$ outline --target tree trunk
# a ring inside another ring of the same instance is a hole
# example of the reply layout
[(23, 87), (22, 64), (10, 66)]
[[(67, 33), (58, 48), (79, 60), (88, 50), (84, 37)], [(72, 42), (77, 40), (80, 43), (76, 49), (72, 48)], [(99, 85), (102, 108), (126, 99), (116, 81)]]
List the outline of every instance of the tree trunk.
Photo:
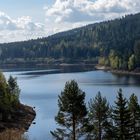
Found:
[(136, 128), (136, 121), (135, 117), (136, 119), (135, 113), (137, 112), (134, 112), (134, 140), (138, 140), (137, 139), (136, 133), (137, 135)]
[(76, 126), (75, 121), (75, 115), (73, 113), (72, 119), (73, 123), (72, 121), (73, 133), (72, 131), (73, 135), (73, 139), (71, 140), (76, 140), (76, 130), (75, 126), (76, 128), (75, 124)]
[(99, 118), (99, 125), (98, 123), (99, 127), (98, 125), (99, 129), (98, 140), (101, 140), (102, 138), (101, 134), (102, 136), (102, 130), (100, 120)]

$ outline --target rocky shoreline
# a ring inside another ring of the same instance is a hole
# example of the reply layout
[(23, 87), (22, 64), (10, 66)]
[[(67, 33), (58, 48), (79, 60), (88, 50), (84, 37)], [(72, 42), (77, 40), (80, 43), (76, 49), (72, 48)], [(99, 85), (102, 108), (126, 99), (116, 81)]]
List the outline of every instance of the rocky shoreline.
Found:
[(0, 123), (0, 133), (1, 133), (9, 129), (16, 130), (14, 129), (19, 130), (24, 132), (27, 131), (30, 126), (35, 118), (36, 114), (33, 108), (26, 105), (20, 104), (17, 110), (13, 111), (10, 115), (9, 119), (7, 121), (3, 121), (1, 118)]
[(140, 70), (129, 71), (125, 70), (114, 70), (109, 67), (101, 66), (97, 66), (99, 65), (95, 66), (96, 70), (101, 70), (108, 71), (114, 74), (118, 74), (127, 75), (131, 75), (140, 76)]
[(116, 70), (110, 70), (110, 72), (116, 74), (129, 75), (140, 76), (140, 72), (130, 71)]

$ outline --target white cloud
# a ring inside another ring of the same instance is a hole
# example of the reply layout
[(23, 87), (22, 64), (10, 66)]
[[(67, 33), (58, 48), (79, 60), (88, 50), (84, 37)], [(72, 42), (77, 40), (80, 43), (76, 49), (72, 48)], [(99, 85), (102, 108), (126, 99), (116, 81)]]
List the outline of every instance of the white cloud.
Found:
[(44, 7), (45, 13), (46, 13), (44, 18), (45, 24), (37, 23), (32, 21), (31, 17), (25, 16), (24, 16), (14, 19), (2, 12), (0, 12), (0, 42), (5, 42), (23, 40), (40, 37), (49, 35), (58, 32), (74, 28), (85, 25), (91, 23), (107, 20), (112, 19), (123, 16), (127, 14), (139, 12), (140, 10), (140, 1), (138, 0), (56, 0), (55, 3), (48, 7), (48, 6)]
[(117, 17), (120, 17), (127, 14), (139, 12), (140, 2), (139, 0), (56, 0), (56, 2), (50, 7), (48, 7), (45, 9), (46, 13), (46, 21), (52, 30), (57, 27), (57, 31), (62, 31), (66, 29), (71, 29), (69, 28), (78, 27), (75, 25), (85, 25), (85, 24), (97, 22), (105, 20), (113, 19)]
[(17, 29), (16, 25), (11, 19), (9, 16), (2, 12), (0, 12), (0, 30), (7, 30), (5, 29), (12, 30)]
[(46, 36), (46, 33), (44, 25), (40, 23), (36, 23), (32, 21), (32, 20), (29, 16), (25, 16), (15, 19), (13, 19), (6, 14), (2, 12), (0, 12), (0, 43), (5, 42), (15, 41), (24, 40)]

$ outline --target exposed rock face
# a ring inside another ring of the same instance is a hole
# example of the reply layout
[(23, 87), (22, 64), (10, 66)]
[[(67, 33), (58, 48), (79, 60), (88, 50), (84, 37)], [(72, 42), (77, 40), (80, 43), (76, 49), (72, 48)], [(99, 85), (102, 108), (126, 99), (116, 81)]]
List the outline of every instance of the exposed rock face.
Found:
[(9, 113), (7, 118), (6, 121), (2, 121), (4, 120), (3, 117), (4, 117), (1, 113), (0, 115), (1, 119), (0, 120), (0, 130), (1, 132), (6, 130), (9, 129), (15, 129), (24, 131), (28, 130), (29, 126), (33, 123), (32, 122), (34, 119), (36, 115), (36, 114), (32, 107), (27, 106), (22, 104), (20, 104), (17, 110), (13, 111), (10, 114)]

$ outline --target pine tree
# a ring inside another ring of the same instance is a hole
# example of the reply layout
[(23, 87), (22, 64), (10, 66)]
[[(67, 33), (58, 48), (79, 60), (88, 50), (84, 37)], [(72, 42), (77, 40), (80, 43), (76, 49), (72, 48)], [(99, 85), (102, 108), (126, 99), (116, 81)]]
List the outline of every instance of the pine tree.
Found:
[(115, 103), (116, 105), (113, 110), (113, 116), (112, 116), (114, 120), (115, 130), (115, 138), (121, 140), (128, 140), (128, 139), (130, 140), (131, 136), (131, 130), (130, 132), (131, 128), (130, 130), (131, 126), (131, 115), (129, 110), (128, 107), (126, 98), (123, 97), (122, 90), (120, 89), (118, 93), (117, 100)]
[(9, 95), (11, 98), (10, 97), (10, 101), (13, 105), (17, 105), (19, 102), (19, 97), (20, 91), (19, 87), (17, 83), (17, 79), (12, 77), (11, 75), (8, 80), (8, 91)]
[(10, 110), (11, 106), (10, 108), (9, 96), (7, 92), (7, 89), (8, 87), (6, 79), (2, 72), (0, 72), (0, 110)]
[(77, 83), (73, 80), (69, 82), (66, 82), (65, 86), (64, 91), (62, 91), (60, 96), (59, 97), (58, 102), (59, 110), (57, 115), (55, 118), (56, 122), (62, 127), (60, 128), (59, 128), (53, 132), (51, 132), (52, 135), (59, 140), (59, 139), (63, 140), (64, 138), (68, 138), (72, 140), (76, 140), (81, 134), (84, 119), (87, 113), (86, 107), (84, 101), (85, 97), (85, 93), (81, 90), (79, 88)]
[(16, 78), (13, 78), (11, 75), (10, 77), (8, 81), (9, 82), (7, 82), (5, 77), (1, 71), (0, 73), (0, 113), (1, 113), (3, 117), (2, 117), (4, 121), (7, 120), (8, 116), (12, 113), (12, 111), (16, 110), (18, 106), (17, 106), (19, 103), (19, 95), (20, 91), (16, 81)]
[(109, 131), (110, 132), (112, 127), (111, 120), (111, 110), (109, 106), (109, 104), (106, 99), (105, 97), (102, 97), (100, 91), (96, 96), (96, 97), (90, 100), (89, 105), (89, 121), (90, 125), (94, 126), (92, 127), (93, 129), (90, 133), (90, 137), (96, 139), (96, 140), (100, 140), (105, 139), (106, 136), (108, 140), (109, 140), (109, 138), (111, 134), (111, 132), (109, 135)]
[(140, 105), (138, 104), (138, 100), (137, 95), (136, 97), (133, 93), (130, 97), (128, 105), (129, 105), (129, 111), (130, 109), (132, 119), (131, 120), (132, 124), (131, 128), (133, 140), (137, 140), (140, 139)]

